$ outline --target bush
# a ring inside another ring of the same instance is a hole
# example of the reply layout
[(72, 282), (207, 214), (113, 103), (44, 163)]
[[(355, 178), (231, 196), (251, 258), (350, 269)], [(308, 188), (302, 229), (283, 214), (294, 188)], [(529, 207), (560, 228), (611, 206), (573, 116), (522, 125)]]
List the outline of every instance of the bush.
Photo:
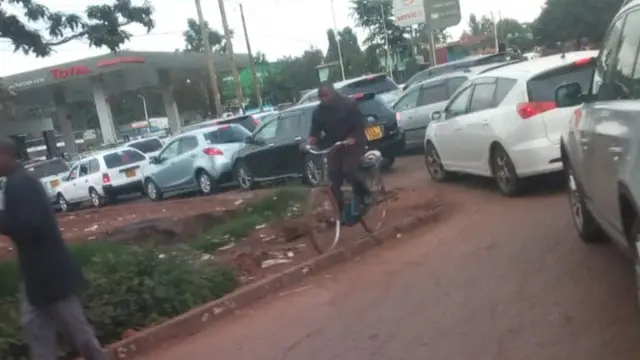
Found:
[[(103, 344), (109, 344), (119, 339), (126, 329), (138, 329), (152, 325), (185, 312), (192, 308), (222, 296), (234, 290), (238, 284), (236, 276), (232, 270), (204, 268), (189, 261), (189, 254), (178, 253), (161, 256), (149, 249), (111, 244), (88, 243), (72, 249), (83, 267), (89, 285), (82, 295), (83, 303), (88, 317), (96, 329), (97, 334)], [(0, 298), (0, 311), (2, 318), (0, 325), (0, 359), (7, 360), (27, 359), (27, 348), (23, 340), (19, 321), (18, 296), (14, 294)], [(15, 269), (15, 262), (8, 262), (1, 265), (0, 269)]]

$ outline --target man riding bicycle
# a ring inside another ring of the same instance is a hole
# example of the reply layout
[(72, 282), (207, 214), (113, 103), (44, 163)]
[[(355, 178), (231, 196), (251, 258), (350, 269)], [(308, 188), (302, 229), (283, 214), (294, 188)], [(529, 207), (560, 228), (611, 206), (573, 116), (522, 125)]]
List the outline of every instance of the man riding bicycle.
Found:
[(331, 183), (331, 189), (341, 213), (343, 213), (344, 198), (341, 186), (345, 180), (351, 184), (355, 196), (359, 204), (366, 204), (370, 198), (369, 190), (359, 174), (359, 165), (366, 149), (366, 142), (364, 130), (365, 126), (363, 116), (354, 100), (339, 94), (330, 82), (319, 85), (318, 92), (320, 103), (313, 112), (311, 128), (307, 145), (327, 148), (338, 142), (345, 142), (345, 145), (337, 148), (329, 154), (327, 159), (329, 172), (328, 176)]

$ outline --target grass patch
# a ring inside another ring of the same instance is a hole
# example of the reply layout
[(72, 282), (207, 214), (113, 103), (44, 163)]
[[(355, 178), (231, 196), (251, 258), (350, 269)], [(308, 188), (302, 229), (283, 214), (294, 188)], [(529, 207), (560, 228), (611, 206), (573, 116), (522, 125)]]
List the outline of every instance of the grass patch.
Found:
[(301, 207), (308, 195), (309, 190), (305, 188), (296, 188), (288, 187), (277, 190), (274, 194), (267, 196), (240, 209), (231, 212), (227, 221), (223, 224), (217, 226), (201, 234), (190, 242), (191, 247), (196, 250), (203, 252), (210, 253), (215, 251), (222, 247), (247, 236), (259, 226), (277, 220), (288, 219), (297, 217), (301, 215)]

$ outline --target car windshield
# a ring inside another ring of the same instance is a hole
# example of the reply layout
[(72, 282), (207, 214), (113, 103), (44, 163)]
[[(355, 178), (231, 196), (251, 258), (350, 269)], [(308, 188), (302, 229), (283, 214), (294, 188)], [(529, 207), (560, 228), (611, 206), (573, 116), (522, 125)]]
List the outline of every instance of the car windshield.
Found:
[(156, 138), (147, 139), (135, 142), (128, 144), (128, 146), (136, 149), (146, 154), (158, 151), (162, 148), (163, 144), (160, 140)]
[(103, 156), (104, 161), (106, 166), (110, 169), (127, 165), (143, 161), (147, 158), (138, 151), (127, 149), (123, 149), (118, 151), (107, 154)]
[(532, 79), (528, 83), (529, 100), (537, 102), (550, 102), (555, 101), (555, 90), (561, 85), (574, 82), (580, 84), (583, 90), (588, 89), (593, 75), (594, 65), (590, 66), (583, 66), (576, 68), (569, 66), (563, 67), (550, 73), (546, 73)]
[(385, 75), (380, 75), (376, 76), (372, 76), (352, 83), (340, 89), (340, 92), (345, 95), (351, 95), (359, 93), (373, 93), (378, 94), (393, 91), (398, 89), (397, 85)]
[(26, 169), (37, 178), (40, 179), (47, 177), (61, 174), (69, 171), (69, 166), (64, 160), (60, 159), (54, 159), (52, 160), (35, 163), (26, 166)]
[(239, 126), (223, 126), (207, 133), (203, 134), (203, 135), (208, 144), (214, 145), (215, 144), (223, 144), (240, 142), (244, 142), (246, 138), (252, 134), (243, 127)]

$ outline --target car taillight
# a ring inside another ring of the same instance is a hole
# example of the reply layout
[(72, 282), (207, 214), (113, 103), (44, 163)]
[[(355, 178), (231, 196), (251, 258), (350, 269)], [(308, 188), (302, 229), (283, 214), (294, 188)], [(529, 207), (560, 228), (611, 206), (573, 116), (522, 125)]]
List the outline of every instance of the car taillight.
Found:
[(207, 148), (203, 149), (204, 154), (211, 156), (214, 156), (223, 155), (223, 153), (220, 149), (214, 148), (210, 147), (212, 148)]
[(109, 174), (105, 173), (104, 174), (103, 172), (102, 177), (103, 184), (107, 184), (111, 182)]
[(254, 116), (251, 116), (251, 118), (253, 122), (256, 126), (260, 125), (260, 121)]
[(522, 119), (527, 119), (545, 112), (556, 108), (555, 102), (529, 102), (527, 103), (521, 103), (517, 105), (517, 111), (519, 115), (520, 115)]
[(401, 117), (400, 112), (396, 112), (395, 117), (397, 122), (400, 122)]

